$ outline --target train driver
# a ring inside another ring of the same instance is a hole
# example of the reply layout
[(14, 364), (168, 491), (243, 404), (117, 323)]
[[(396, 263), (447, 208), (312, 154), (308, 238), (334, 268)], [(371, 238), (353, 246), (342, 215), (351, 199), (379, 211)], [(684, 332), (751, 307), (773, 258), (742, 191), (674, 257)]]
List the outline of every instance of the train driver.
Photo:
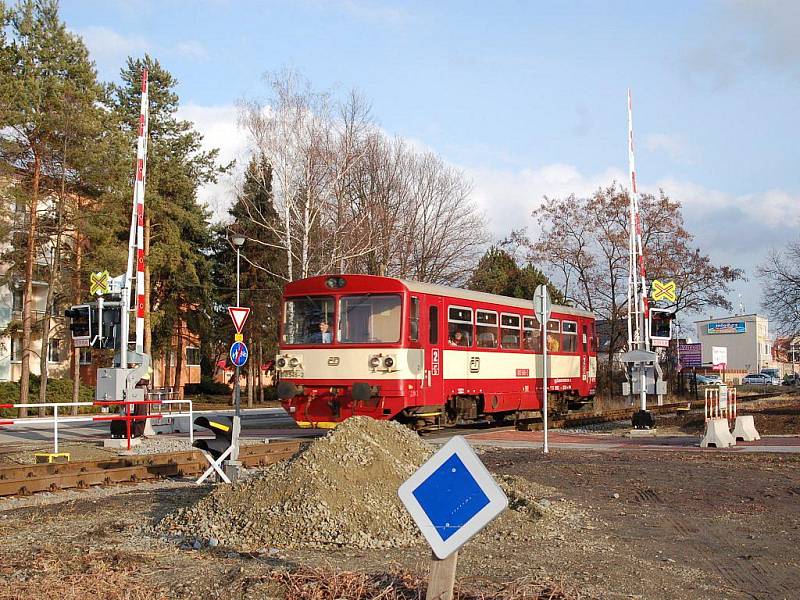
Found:
[(333, 335), (331, 332), (331, 328), (327, 321), (320, 321), (319, 328), (319, 341), (324, 344), (330, 344), (333, 340)]

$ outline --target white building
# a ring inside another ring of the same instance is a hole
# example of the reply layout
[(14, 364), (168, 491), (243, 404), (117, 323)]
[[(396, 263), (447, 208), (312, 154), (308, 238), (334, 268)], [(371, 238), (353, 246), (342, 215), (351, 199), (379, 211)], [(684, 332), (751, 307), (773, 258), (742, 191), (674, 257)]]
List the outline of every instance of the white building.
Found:
[(762, 369), (776, 366), (772, 356), (772, 341), (769, 334), (768, 318), (757, 314), (749, 314), (697, 321), (695, 323), (697, 330), (698, 341), (702, 344), (702, 361), (704, 365), (712, 363), (712, 347), (727, 347), (727, 369), (751, 372), (758, 372)]

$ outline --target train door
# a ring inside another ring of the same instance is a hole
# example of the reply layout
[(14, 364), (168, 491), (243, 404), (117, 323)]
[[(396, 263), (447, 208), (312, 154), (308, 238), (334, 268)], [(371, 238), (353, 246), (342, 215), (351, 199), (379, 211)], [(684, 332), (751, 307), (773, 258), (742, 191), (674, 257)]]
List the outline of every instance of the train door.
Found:
[(443, 304), (441, 298), (428, 296), (426, 308), (423, 312), (424, 317), (423, 330), (425, 371), (423, 384), (425, 405), (444, 405), (443, 377), (444, 370), (443, 365), (444, 356), (443, 349), (444, 342), (442, 335)]
[(589, 362), (589, 351), (590, 345), (589, 328), (588, 323), (583, 322), (580, 343), (580, 373), (581, 383), (579, 391), (581, 395), (588, 395)]

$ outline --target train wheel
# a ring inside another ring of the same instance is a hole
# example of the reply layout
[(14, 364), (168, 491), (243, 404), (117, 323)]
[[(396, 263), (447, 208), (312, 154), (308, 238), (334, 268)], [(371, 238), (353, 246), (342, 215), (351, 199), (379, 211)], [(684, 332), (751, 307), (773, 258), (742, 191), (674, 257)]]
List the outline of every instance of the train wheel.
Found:
[(530, 422), (524, 421), (519, 421), (515, 423), (515, 429), (518, 431), (531, 431), (531, 426)]

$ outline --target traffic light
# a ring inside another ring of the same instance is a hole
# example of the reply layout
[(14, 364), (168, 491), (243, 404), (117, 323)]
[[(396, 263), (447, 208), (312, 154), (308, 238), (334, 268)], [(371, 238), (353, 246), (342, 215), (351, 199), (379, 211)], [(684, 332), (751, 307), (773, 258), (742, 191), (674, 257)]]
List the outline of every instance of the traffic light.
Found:
[(92, 306), (88, 305), (77, 305), (65, 310), (64, 315), (71, 320), (69, 328), (74, 342), (75, 347), (90, 347), (93, 337), (92, 316)]
[(119, 346), (118, 342), (120, 338), (121, 321), (120, 316), (122, 310), (118, 307), (104, 307), (102, 315), (102, 322), (100, 330), (100, 338), (96, 347), (107, 349), (117, 349)]
[(651, 308), (649, 312), (650, 338), (652, 340), (668, 341), (672, 339), (673, 322), (675, 318), (675, 312), (665, 309)]
[(211, 420), (204, 416), (195, 419), (194, 423), (199, 426), (211, 430), (216, 438), (212, 440), (202, 439), (195, 441), (193, 445), (199, 449), (207, 451), (214, 459), (218, 459), (231, 445), (233, 432), (233, 418), (220, 416), (215, 417)]

